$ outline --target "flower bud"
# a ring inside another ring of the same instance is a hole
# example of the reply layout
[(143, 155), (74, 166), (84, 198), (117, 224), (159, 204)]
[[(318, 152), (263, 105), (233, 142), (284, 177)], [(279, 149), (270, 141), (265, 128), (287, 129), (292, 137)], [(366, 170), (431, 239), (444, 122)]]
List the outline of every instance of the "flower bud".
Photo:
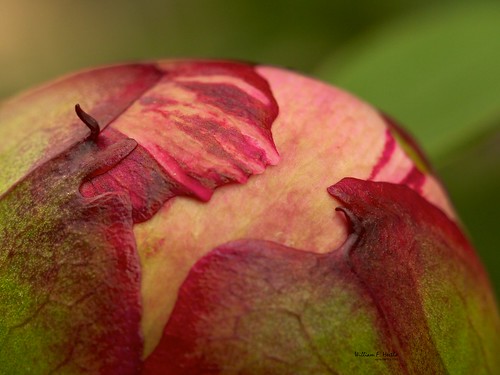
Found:
[(500, 345), (500, 318), (486, 273), (465, 235), (439, 181), (415, 143), (395, 122), (344, 91), (283, 69), (224, 61), (173, 61), (112, 66), (77, 73), (15, 97), (0, 106), (0, 373), (61, 374), (281, 374), (379, 373), (383, 374), (500, 373), (497, 349)]

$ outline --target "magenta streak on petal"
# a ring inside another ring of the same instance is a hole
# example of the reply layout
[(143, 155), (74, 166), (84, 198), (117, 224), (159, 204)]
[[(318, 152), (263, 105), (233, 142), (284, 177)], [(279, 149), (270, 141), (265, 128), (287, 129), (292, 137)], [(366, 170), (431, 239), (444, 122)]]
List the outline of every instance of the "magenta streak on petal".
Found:
[(260, 101), (252, 97), (240, 89), (232, 85), (226, 84), (212, 84), (192, 82), (183, 82), (178, 84), (197, 93), (198, 97), (203, 101), (221, 109), (221, 110), (229, 115), (242, 118), (248, 122), (257, 124), (268, 133), (269, 129), (268, 126), (271, 125), (273, 113), (269, 113), (266, 106)]
[(400, 182), (400, 184), (403, 184), (408, 186), (412, 188), (416, 191), (420, 193), (422, 193), (422, 188), (425, 182), (426, 177), (425, 176), (416, 166), (413, 166), (411, 170), (408, 173)]
[(156, 145), (156, 152), (162, 155), (162, 158), (164, 162), (163, 165), (165, 165), (165, 159), (167, 162), (168, 168), (166, 172), (173, 180), (180, 184), (187, 194), (195, 197), (203, 201), (207, 201), (212, 197), (212, 192), (199, 183), (197, 180), (186, 174), (184, 169), (170, 154), (166, 152), (162, 149)]
[[(252, 174), (252, 170), (259, 172), (263, 171), (266, 165), (271, 163), (264, 151), (259, 147), (253, 145), (250, 139), (238, 131), (198, 116), (190, 116), (185, 123), (178, 122), (177, 126), (187, 134), (201, 143), (209, 146), (205, 151), (210, 154), (227, 162), (232, 167), (231, 171), (234, 175), (229, 177), (241, 183), (246, 182), (247, 177)], [(225, 150), (220, 143), (224, 142), (232, 145), (233, 149), (237, 149), (239, 153), (230, 152)]]
[(396, 143), (394, 138), (391, 134), (389, 128), (386, 131), (386, 139), (383, 152), (379, 159), (377, 163), (374, 167), (368, 179), (368, 180), (372, 180), (377, 177), (377, 176), (382, 169), (389, 161), (395, 149)]
[(385, 113), (381, 113), (381, 115), (384, 119), (391, 130), (400, 137), (415, 151), (423, 163), (425, 167), (429, 172), (433, 170), (431, 165), (425, 154), (418, 144), (415, 141), (412, 136), (408, 132), (407, 130), (400, 125), (392, 118)]

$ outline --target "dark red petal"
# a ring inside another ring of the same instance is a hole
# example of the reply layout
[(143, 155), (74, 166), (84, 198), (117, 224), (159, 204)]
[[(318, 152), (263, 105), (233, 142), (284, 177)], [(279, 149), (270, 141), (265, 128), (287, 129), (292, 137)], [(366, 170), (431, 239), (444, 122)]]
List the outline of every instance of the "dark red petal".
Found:
[(134, 374), (140, 370), (143, 345), (140, 333), (141, 306), (140, 299), (140, 266), (133, 233), (132, 210), (128, 195), (110, 193), (87, 199), (79, 194), (78, 189), (82, 176), (113, 161), (118, 162), (135, 147), (135, 142), (126, 141), (103, 151), (96, 151), (93, 144), (83, 143), (41, 166), (16, 185), (0, 199), (0, 294), (2, 302), (0, 306), (0, 368), (2, 373), (44, 374), (55, 373)]
[[(190, 191), (183, 190), (181, 186), (174, 180), (169, 178), (161, 167), (142, 146), (138, 145), (135, 149), (115, 166), (107, 170), (92, 173), (82, 185), (80, 191), (84, 197), (93, 197), (106, 192), (115, 192), (128, 195), (132, 208), (132, 216), (134, 223), (142, 222), (152, 217), (167, 200), (177, 195), (190, 195)], [(98, 138), (97, 145), (104, 150), (128, 139), (118, 132), (110, 129)]]
[(256, 73), (253, 67), (236, 63), (210, 62), (199, 63), (183, 62), (162, 66), (165, 70), (162, 78), (99, 136), (98, 143), (102, 148), (118, 140), (130, 137), (136, 140), (139, 146), (128, 158), (107, 173), (92, 177), (81, 189), (83, 195), (91, 196), (108, 191), (126, 191), (131, 196), (134, 210), (134, 223), (148, 220), (165, 201), (175, 195), (193, 196), (203, 201), (208, 201), (216, 187), (233, 182), (244, 183), (251, 174), (262, 173), (267, 165), (277, 163), (278, 157), (271, 132), (271, 126), (278, 113), (278, 107), (266, 81)]
[[(494, 348), (498, 342), (499, 322), (494, 300), (483, 270), (469, 244), (456, 225), (439, 210), (406, 186), (357, 180), (348, 178), (329, 188), (329, 192), (341, 202), (351, 232), (343, 247), (323, 255), (302, 251), (267, 241), (243, 240), (227, 244), (215, 249), (196, 263), (184, 283), (160, 344), (144, 363), (145, 374), (187, 374), (246, 373), (250, 374), (407, 373), (454, 373), (458, 367), (465, 371), (476, 371), (478, 364), (488, 371), (495, 368), (495, 356), (488, 348)], [(354, 352), (394, 353), (394, 361), (359, 360)], [(460, 364), (453, 358), (460, 355)]]

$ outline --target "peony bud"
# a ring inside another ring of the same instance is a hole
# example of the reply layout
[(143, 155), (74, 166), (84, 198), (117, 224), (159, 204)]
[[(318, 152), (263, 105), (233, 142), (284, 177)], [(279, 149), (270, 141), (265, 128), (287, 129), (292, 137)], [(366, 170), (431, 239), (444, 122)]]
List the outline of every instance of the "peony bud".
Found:
[(482, 265), (462, 231), (445, 193), (419, 149), (407, 135), (389, 119), (343, 91), (282, 69), (220, 61), (166, 61), (157, 63), (114, 66), (77, 73), (7, 101), (0, 108), (0, 368), (2, 374), (397, 374), (499, 374), (500, 320), (492, 290)]

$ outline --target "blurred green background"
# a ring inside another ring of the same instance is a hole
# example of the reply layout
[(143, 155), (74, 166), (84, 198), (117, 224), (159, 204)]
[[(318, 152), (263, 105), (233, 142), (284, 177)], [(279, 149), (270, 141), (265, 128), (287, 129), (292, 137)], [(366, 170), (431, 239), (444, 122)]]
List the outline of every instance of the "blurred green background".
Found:
[(0, 0), (0, 69), (1, 73), (0, 100), (31, 86), (81, 68), (116, 62), (175, 57), (222, 57), (279, 65), (303, 72), (347, 89), (390, 114), (409, 129), (423, 146), (444, 182), (500, 296), (500, 219), (500, 46), (500, 1), (424, 1), (412, 2), (393, 0), (378, 1), (278, 0), (231, 1), (227, 0), (140, 1), (96, 0), (79, 1), (62, 0)]

